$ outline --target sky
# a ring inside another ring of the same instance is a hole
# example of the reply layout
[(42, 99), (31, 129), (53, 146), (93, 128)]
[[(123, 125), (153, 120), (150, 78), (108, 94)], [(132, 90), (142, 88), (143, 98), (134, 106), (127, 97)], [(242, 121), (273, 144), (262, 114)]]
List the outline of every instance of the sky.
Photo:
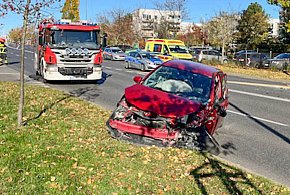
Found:
[[(250, 3), (256, 2), (260, 4), (268, 15), (272, 18), (279, 18), (279, 6), (269, 5), (266, 0), (186, 0), (187, 10), (189, 16), (186, 22), (190, 22), (199, 23), (202, 19), (206, 21), (207, 20), (216, 15), (219, 11), (238, 12), (246, 9)], [(154, 9), (154, 1), (162, 2), (162, 0), (80, 0), (80, 18), (84, 20), (88, 20), (96, 22), (98, 15), (106, 14), (110, 10), (116, 9), (120, 9), (129, 12), (139, 8)], [(7, 34), (11, 29), (22, 26), (22, 17), (16, 14), (11, 13), (0, 19), (0, 36)], [(61, 0), (61, 3), (56, 3), (53, 7), (55, 8), (44, 9), (45, 13), (53, 15), (56, 20), (61, 18), (60, 8), (59, 7), (64, 4), (65, 0)]]

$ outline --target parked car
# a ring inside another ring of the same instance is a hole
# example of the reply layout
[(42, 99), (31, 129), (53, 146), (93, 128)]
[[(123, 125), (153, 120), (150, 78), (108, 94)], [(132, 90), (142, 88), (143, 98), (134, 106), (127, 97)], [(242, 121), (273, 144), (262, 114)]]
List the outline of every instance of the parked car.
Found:
[(227, 79), (226, 74), (220, 70), (213, 67), (190, 61), (182, 60), (171, 60), (165, 62), (143, 78), (140, 76), (134, 76), (135, 85), (126, 88), (123, 96), (107, 122), (108, 129), (112, 137), (140, 144), (162, 146), (167, 146), (191, 148), (201, 150), (212, 150), (218, 153), (219, 147), (213, 136), (217, 128), (221, 127), (229, 103), (228, 98), (228, 89), (226, 83)]
[(125, 60), (125, 58), (126, 54), (118, 47), (109, 47), (105, 48), (105, 49), (103, 53), (103, 57), (104, 59), (115, 60)]
[(259, 68), (268, 68), (269, 66), (268, 60), (268, 56), (267, 55), (263, 53), (252, 52), (248, 52), (246, 53), (242, 53), (236, 57), (236, 63), (239, 65), (252, 67)]
[(254, 52), (258, 53), (254, 50), (241, 50), (237, 52), (234, 54), (233, 60), (235, 61), (237, 56), (241, 55), (239, 54), (250, 53), (256, 53)]
[(142, 71), (149, 70), (153, 69), (160, 65), (163, 61), (160, 59), (155, 55), (149, 52), (143, 51), (139, 51), (135, 50), (137, 51), (132, 51), (128, 53), (125, 59), (126, 64), (125, 68), (138, 68), (142, 70)]
[(282, 53), (278, 55), (272, 59), (269, 59), (268, 62), (269, 63), (269, 67), (273, 68), (277, 68), (279, 70), (287, 71), (288, 67), (290, 67), (290, 53)]
[(125, 44), (120, 44), (112, 46), (114, 47), (118, 47), (119, 48), (124, 52), (129, 51), (127, 50), (131, 50), (134, 48), (132, 46)]
[[(201, 50), (200, 50), (197, 56), (197, 59), (200, 63), (203, 60), (221, 60), (222, 56), (221, 52), (217, 50), (211, 49), (203, 49)], [(226, 56), (225, 55), (223, 61), (226, 63), (228, 60)]]

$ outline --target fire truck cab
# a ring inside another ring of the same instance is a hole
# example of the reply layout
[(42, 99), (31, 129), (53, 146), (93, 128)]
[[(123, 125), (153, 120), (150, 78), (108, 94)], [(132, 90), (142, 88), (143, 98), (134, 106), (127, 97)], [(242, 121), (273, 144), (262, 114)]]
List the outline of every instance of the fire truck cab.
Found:
[(100, 37), (100, 26), (84, 21), (76, 22), (72, 22), (68, 20), (61, 20), (56, 22), (50, 19), (49, 20), (45, 20), (40, 23), (38, 29), (38, 41), (37, 50), (35, 54), (35, 66), (36, 74), (42, 76), (44, 80), (48, 81), (65, 80), (98, 80), (102, 78), (102, 68), (101, 64), (103, 60)]

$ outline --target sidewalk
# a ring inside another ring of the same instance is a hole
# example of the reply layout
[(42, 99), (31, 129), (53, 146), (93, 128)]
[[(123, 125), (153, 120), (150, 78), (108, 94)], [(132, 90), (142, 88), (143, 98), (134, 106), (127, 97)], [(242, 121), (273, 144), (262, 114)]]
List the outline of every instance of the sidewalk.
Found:
[[(19, 82), (20, 84), (20, 73), (16, 70), (13, 69), (6, 65), (0, 65), (0, 82)], [(24, 82), (27, 84), (40, 86), (45, 87), (49, 87), (49, 86), (42, 82), (38, 81), (38, 80), (33, 78), (26, 75), (24, 75)]]
[(8, 81), (13, 82), (20, 81), (20, 76), (19, 72), (15, 70), (10, 68), (6, 65), (0, 65), (0, 81)]

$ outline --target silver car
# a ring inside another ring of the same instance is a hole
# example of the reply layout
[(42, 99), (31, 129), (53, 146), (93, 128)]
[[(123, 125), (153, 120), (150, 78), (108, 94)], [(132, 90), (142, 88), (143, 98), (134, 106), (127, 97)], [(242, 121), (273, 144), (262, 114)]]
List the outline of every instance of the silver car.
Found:
[[(202, 51), (201, 49), (198, 55), (197, 59), (200, 63), (203, 60), (221, 60), (222, 56), (221, 52), (217, 50), (209, 49), (203, 49)], [(225, 55), (223, 60), (225, 64), (228, 60), (226, 56)]]
[(126, 64), (125, 68), (137, 68), (143, 71), (147, 70), (151, 70), (155, 68), (163, 63), (163, 61), (154, 54), (149, 52), (143, 51), (132, 51), (130, 52), (129, 52), (125, 59)]
[(125, 60), (126, 54), (118, 47), (108, 47), (107, 49), (106, 47), (103, 53), (103, 57), (104, 59), (115, 60)]

